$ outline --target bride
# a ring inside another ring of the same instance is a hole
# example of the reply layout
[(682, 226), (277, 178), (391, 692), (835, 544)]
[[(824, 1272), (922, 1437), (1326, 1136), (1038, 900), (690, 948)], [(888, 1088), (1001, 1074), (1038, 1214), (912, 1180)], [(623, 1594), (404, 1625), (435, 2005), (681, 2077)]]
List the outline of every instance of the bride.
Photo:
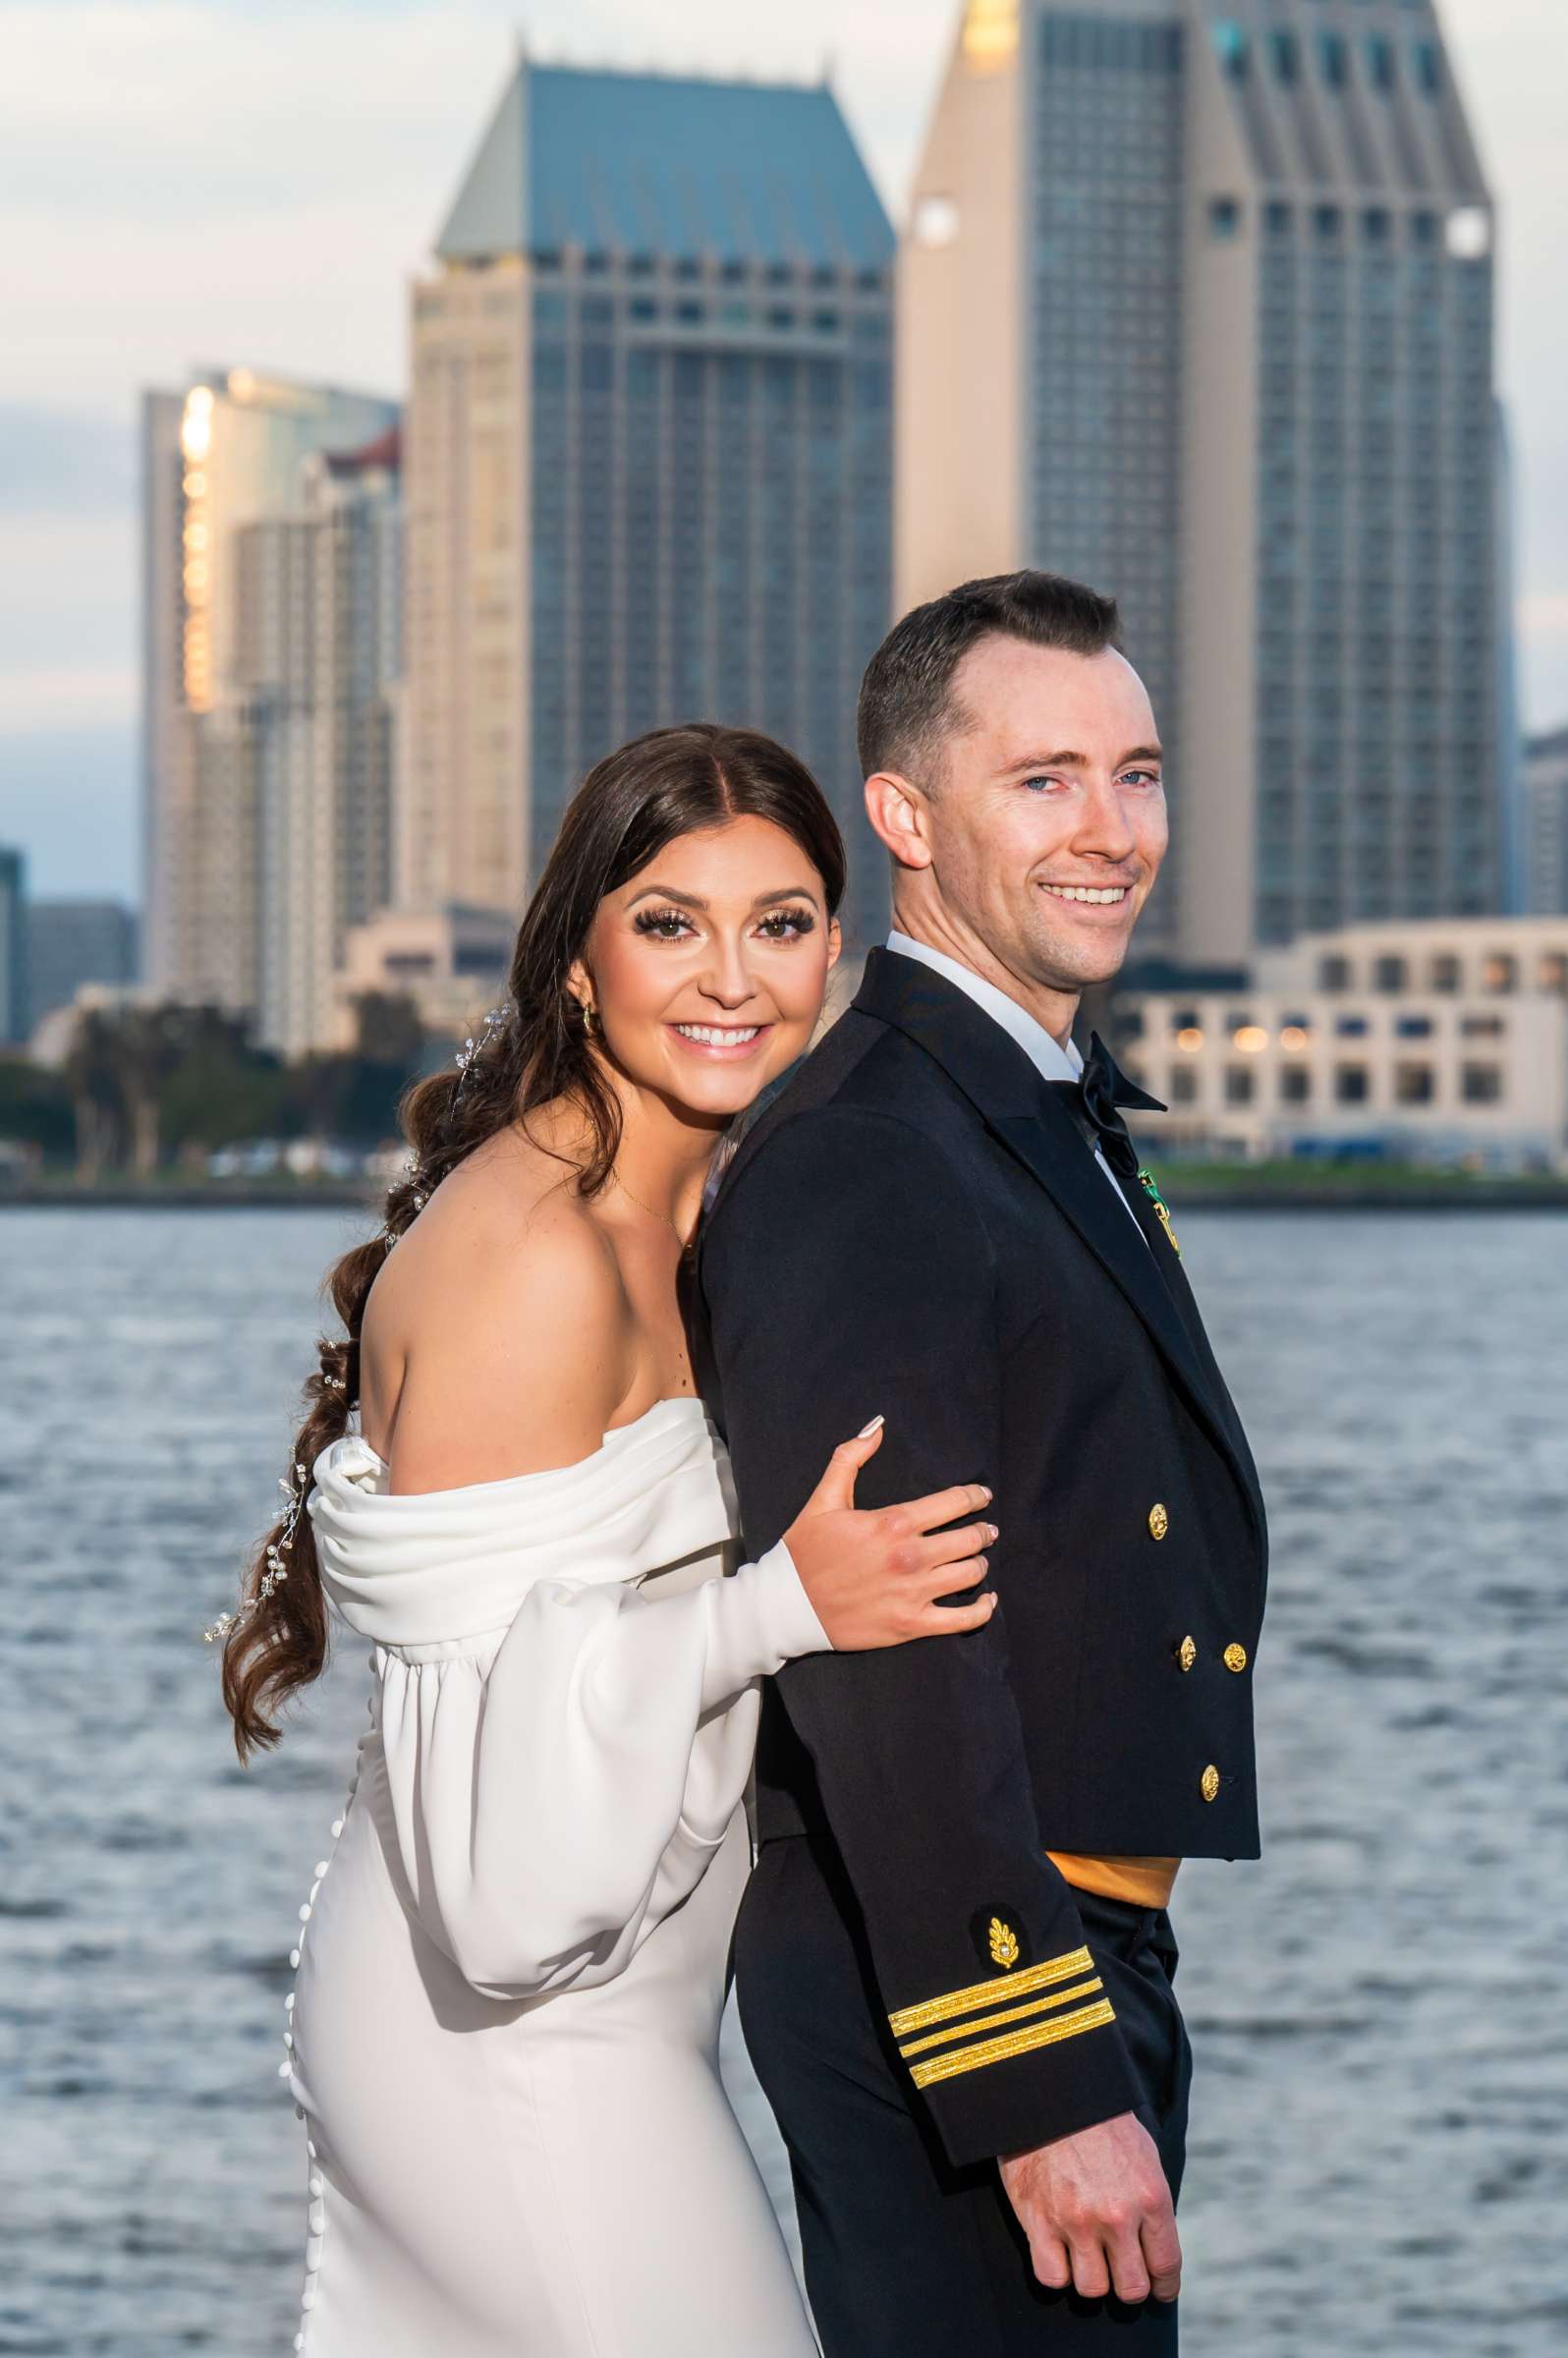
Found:
[(323, 1668), (330, 1607), (371, 1646), (372, 1711), (332, 1855), (305, 1905), (283, 2069), (306, 2124), (310, 2211), (300, 2348), (318, 2358), (803, 2358), (815, 2347), (770, 2207), (718, 2077), (717, 2044), (731, 1928), (751, 1860), (745, 1805), (761, 1677), (795, 1655), (946, 1636), (988, 1618), (992, 1598), (939, 1604), (983, 1576), (988, 1491), (968, 1486), (876, 1513), (854, 1510), (855, 1474), (879, 1444), (879, 1418), (840, 1448), (779, 1546), (737, 1569), (735, 1505), (722, 1444), (696, 1395), (676, 1288), (715, 1154), (734, 1116), (808, 1046), (837, 952), (843, 849), (823, 797), (794, 756), (757, 734), (692, 725), (647, 735), (600, 762), (576, 795), (520, 931), (507, 998), (459, 1071), (419, 1084), (405, 1108), (415, 1163), (390, 1194), (384, 1232), (338, 1263), (330, 1284), (347, 1338), (322, 1341), (282, 1515), (256, 1554), (238, 1612), (222, 1620), (224, 1691), (242, 1757), (278, 1738), (277, 1709)]

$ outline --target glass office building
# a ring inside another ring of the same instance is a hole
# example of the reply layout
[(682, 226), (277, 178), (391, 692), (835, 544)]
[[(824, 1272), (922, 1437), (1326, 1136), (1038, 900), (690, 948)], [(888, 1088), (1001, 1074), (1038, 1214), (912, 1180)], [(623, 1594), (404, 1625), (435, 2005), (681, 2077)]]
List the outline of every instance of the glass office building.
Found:
[(861, 670), (888, 625), (890, 589), (892, 234), (831, 91), (549, 69), (521, 62), (437, 243), (437, 273), (415, 287), (413, 396), (408, 446), (410, 734), (399, 894), (407, 906), (520, 906), (553, 841), (566, 801), (588, 766), (631, 735), (680, 719), (708, 718), (769, 730), (804, 756), (830, 796), (851, 843), (850, 937), (872, 939), (886, 921), (885, 862), (865, 829), (852, 722)]
[(122, 988), (138, 981), (140, 966), (140, 928), (136, 913), (119, 902), (101, 899), (46, 899), (29, 905), (28, 934), (28, 1020), (33, 1026), (50, 1013), (70, 1006), (82, 987), (92, 982)]
[(384, 911), (391, 898), (392, 789), (402, 634), (400, 440), (394, 427), (361, 452), (313, 455), (301, 462), (294, 508), (242, 528), (237, 537), (236, 672), (250, 711), (257, 767), (259, 899), (257, 1002), (259, 1042), (289, 1057), (344, 1044), (339, 981), (348, 933)]
[(302, 466), (315, 454), (360, 451), (397, 426), (398, 405), (374, 396), (281, 378), (243, 368), (200, 370), (182, 391), (149, 391), (142, 404), (142, 738), (146, 981), (164, 995), (253, 1012), (259, 989), (263, 731), (254, 669), (242, 617), (240, 543), (246, 528), (294, 513), (301, 498)]
[(27, 1038), (30, 1017), (28, 983), (28, 937), (26, 860), (22, 851), (0, 845), (0, 1046), (15, 1046)]
[[(1492, 207), (1429, 0), (970, 0), (920, 171), (902, 263), (897, 595), (905, 603), (964, 575), (1028, 562), (1079, 575), (1117, 595), (1168, 747), (1174, 851), (1140, 942), (1201, 964), (1360, 919), (1479, 913), (1505, 905), (1510, 784), (1504, 751), (1510, 659), (1494, 394)], [(1003, 322), (990, 383), (954, 384), (951, 351), (972, 349), (987, 317)]]

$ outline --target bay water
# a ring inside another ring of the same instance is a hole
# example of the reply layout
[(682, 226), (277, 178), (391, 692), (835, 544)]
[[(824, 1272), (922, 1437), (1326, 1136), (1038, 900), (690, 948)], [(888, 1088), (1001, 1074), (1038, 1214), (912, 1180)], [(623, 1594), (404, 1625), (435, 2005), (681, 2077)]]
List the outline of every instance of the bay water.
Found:
[[(1568, 2349), (1568, 1215), (1192, 1212), (1176, 1205), (1188, 1263), (1258, 1453), (1271, 1508), (1275, 1572), (1257, 1682), (1266, 1854), (1261, 1866), (1189, 1865), (1174, 1905), (1198, 2073), (1183, 2229), (1188, 2265), (1182, 2341), (1191, 2358), (1552, 2358)], [(304, 2136), (277, 2072), (296, 1916), (340, 1802), (367, 1694), (362, 1646), (351, 1642), (275, 1757), (245, 1772), (235, 1763), (201, 1628), (232, 1597), (246, 1546), (273, 1514), (328, 1262), (365, 1229), (351, 1212), (9, 1207), (0, 1224), (0, 2350), (50, 2358), (264, 2357), (293, 2345), (304, 2244)]]

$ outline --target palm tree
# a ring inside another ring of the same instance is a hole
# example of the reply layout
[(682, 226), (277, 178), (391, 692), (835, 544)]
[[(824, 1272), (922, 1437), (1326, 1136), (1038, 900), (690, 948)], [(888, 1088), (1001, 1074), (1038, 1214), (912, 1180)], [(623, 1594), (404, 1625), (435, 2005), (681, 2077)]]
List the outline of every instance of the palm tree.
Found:
[(258, 1060), (249, 1044), (246, 1023), (214, 1004), (168, 1004), (126, 1009), (120, 1024), (120, 1050), (125, 1093), (130, 1108), (133, 1162), (139, 1178), (154, 1177), (162, 1161), (165, 1124), (171, 1113), (171, 1085), (179, 1076), (198, 1077), (214, 1131), (211, 1143), (223, 1143), (225, 1125), (220, 1116), (252, 1074)]
[(362, 1059), (400, 1067), (412, 1074), (419, 1069), (424, 1044), (422, 1029), (416, 1003), (410, 995), (369, 990), (357, 994), (353, 1002), (357, 1034), (355, 1053)]
[(115, 1024), (107, 1010), (90, 1005), (80, 1012), (65, 1062), (64, 1077), (71, 1095), (76, 1131), (77, 1178), (85, 1186), (96, 1180), (124, 1133), (125, 1107)]

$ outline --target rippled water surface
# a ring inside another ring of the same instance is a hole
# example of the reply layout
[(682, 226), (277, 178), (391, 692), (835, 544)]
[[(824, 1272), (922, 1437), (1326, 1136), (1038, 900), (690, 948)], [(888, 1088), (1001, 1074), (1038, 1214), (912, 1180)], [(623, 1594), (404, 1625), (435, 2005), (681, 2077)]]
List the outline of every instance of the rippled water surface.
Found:
[[(1193, 2358), (1549, 2358), (1568, 2349), (1568, 2037), (1564, 1979), (1568, 1626), (1568, 1221), (1557, 1215), (1290, 1214), (1183, 1219), (1185, 1251), (1263, 1467), (1276, 1540), (1271, 1614), (1258, 1676), (1267, 1851), (1262, 1867), (1190, 1867), (1176, 1905), (1199, 2079), (1184, 2228), (1190, 2263), (1183, 2344)], [(0, 1214), (0, 2351), (144, 2358), (188, 2350), (259, 2358), (292, 2345), (303, 2242), (302, 2134), (276, 2072), (292, 1923), (346, 1780), (365, 1684), (353, 1647), (278, 1757), (247, 1775), (234, 1767), (200, 1626), (231, 1595), (245, 1541), (269, 1518), (325, 1263), (359, 1231), (349, 1214), (10, 1210)]]

